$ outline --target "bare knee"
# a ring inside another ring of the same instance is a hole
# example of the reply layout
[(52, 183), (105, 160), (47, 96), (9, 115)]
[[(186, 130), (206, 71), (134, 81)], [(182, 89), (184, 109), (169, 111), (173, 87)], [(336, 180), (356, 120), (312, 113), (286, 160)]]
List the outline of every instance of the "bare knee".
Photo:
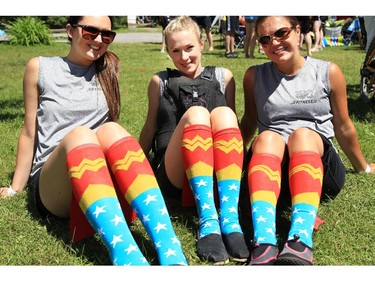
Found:
[(211, 119), (212, 128), (214, 132), (217, 131), (228, 128), (238, 128), (238, 120), (236, 115), (231, 108), (230, 108), (226, 106), (221, 106), (212, 110), (210, 119)]
[(284, 140), (278, 133), (271, 131), (264, 131), (257, 136), (252, 146), (253, 153), (268, 153), (276, 155), (281, 159), (282, 159), (285, 151), (285, 147), (286, 145)]
[(125, 130), (120, 124), (113, 122), (109, 122), (103, 125), (98, 129), (96, 134), (100, 144), (104, 151), (105, 151), (114, 143), (120, 139), (130, 136), (130, 133)]
[(189, 125), (199, 124), (204, 125), (210, 126), (210, 114), (208, 110), (204, 107), (200, 106), (192, 106), (184, 113), (181, 119), (182, 122), (185, 123), (185, 127)]

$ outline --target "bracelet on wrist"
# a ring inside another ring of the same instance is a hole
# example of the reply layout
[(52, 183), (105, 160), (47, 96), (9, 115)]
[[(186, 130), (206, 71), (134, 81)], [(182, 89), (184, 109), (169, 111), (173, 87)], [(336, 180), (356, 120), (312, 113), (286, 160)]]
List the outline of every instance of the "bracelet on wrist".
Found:
[(13, 186), (9, 186), (8, 189), (8, 196), (12, 196), (16, 194), (17, 192), (11, 187)]
[(367, 163), (366, 170), (365, 168), (364, 173), (369, 174), (371, 173), (371, 168)]

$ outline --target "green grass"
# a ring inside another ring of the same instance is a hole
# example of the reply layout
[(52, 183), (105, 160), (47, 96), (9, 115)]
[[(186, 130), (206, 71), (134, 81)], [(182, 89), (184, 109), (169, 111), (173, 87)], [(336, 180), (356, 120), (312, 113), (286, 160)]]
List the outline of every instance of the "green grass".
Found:
[[(96, 235), (76, 244), (72, 244), (69, 239), (68, 221), (56, 219), (42, 220), (31, 203), (28, 191), (14, 197), (0, 200), (0, 265), (93, 265), (110, 264), (107, 251)], [(322, 204), (318, 215), (326, 221), (314, 235), (314, 257), (316, 265), (371, 265), (375, 263), (375, 225), (373, 219), (375, 215), (375, 176), (355, 174), (347, 159), (340, 151), (348, 171), (345, 187), (334, 201)], [(2, 73), (0, 77), (0, 133), (1, 137), (0, 150), (0, 184), (5, 185), (10, 183), (15, 166), (17, 140), (23, 121), (22, 77), (25, 65), (30, 58), (40, 55), (47, 56), (65, 56), (69, 49), (69, 45), (61, 43), (54, 43), (50, 46), (40, 46), (20, 47), (0, 43), (0, 62)], [(149, 80), (154, 73), (167, 67), (174, 67), (165, 54), (160, 53), (160, 44), (125, 44), (115, 43), (109, 48), (120, 56), (121, 62), (121, 72), (120, 87), (123, 94), (120, 123), (138, 139), (147, 111), (147, 88)], [(375, 127), (374, 104), (364, 104), (359, 98), (359, 70), (365, 54), (358, 46), (327, 48), (320, 52), (314, 53), (314, 57), (335, 62), (342, 68), (347, 82), (349, 110), (358, 132), (360, 144), (368, 162), (375, 162), (374, 137)], [(243, 109), (242, 79), (248, 65), (266, 62), (265, 55), (256, 53), (257, 60), (244, 59), (242, 49), (238, 50), (239, 59), (224, 59), (223, 44), (216, 35), (216, 50), (212, 52), (205, 52), (203, 56), (203, 65), (215, 65), (229, 68), (233, 73), (236, 80), (237, 95), (236, 99), (238, 116), (242, 117)], [(184, 249), (186, 255), (191, 265), (202, 265), (195, 252), (195, 236), (197, 225), (195, 210), (179, 208), (178, 202), (168, 201), (171, 218)], [(157, 264), (157, 259), (152, 245), (138, 219), (131, 227), (135, 237), (146, 257), (153, 264)], [(241, 203), (243, 227), (248, 239), (252, 237), (246, 202), (247, 198), (243, 197)], [(289, 225), (286, 210), (278, 227), (281, 231), (279, 239), (284, 239)]]

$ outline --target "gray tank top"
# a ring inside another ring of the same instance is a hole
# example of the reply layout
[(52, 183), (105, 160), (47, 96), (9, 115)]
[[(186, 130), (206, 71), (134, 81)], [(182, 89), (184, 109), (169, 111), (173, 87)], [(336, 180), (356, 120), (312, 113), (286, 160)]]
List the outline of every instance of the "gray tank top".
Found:
[(62, 57), (39, 57), (39, 68), (38, 87), (39, 97), (37, 113), (37, 139), (36, 148), (31, 175), (32, 176), (41, 168), (46, 160), (57, 145), (68, 132), (79, 126), (84, 126), (96, 131), (100, 125), (108, 121), (108, 106), (103, 92), (99, 82), (96, 78), (94, 65), (86, 67), (74, 64)]
[(284, 139), (286, 144), (291, 133), (298, 128), (303, 127), (309, 128), (324, 136), (332, 142), (334, 135), (334, 131), (330, 103), (329, 62), (315, 59), (310, 57), (306, 57), (305, 64), (297, 74), (292, 76), (285, 75), (277, 70), (273, 62), (269, 62), (255, 67), (255, 87), (254, 96), (257, 110), (259, 134), (265, 130), (270, 130), (278, 132)]

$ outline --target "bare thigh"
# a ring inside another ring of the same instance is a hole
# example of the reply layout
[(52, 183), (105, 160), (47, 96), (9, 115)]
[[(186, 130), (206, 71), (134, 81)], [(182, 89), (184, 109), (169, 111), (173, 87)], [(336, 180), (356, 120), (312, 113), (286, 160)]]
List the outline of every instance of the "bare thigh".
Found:
[(80, 127), (73, 130), (66, 135), (58, 146), (53, 151), (43, 166), (40, 174), (39, 183), (39, 187), (40, 197), (43, 204), (51, 213), (59, 217), (68, 218), (70, 214), (71, 195), (72, 191), (66, 163), (66, 154), (73, 148), (86, 143), (94, 143), (99, 144), (95, 134), (93, 131), (87, 128)]

